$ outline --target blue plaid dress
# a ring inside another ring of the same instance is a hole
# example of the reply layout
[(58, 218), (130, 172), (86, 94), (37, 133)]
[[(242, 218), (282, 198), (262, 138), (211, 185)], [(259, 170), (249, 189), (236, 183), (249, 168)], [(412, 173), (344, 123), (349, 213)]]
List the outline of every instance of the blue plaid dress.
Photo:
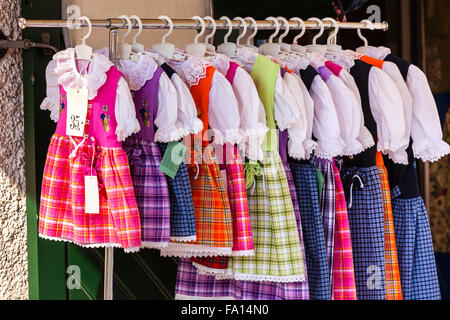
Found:
[[(182, 162), (176, 175), (173, 179), (165, 175), (167, 182), (169, 192), (170, 208), (170, 239), (174, 241), (186, 241), (195, 240), (196, 236), (196, 227), (193, 203), (191, 192), (190, 182), (186, 165)], [(158, 143), (159, 148), (163, 157), (167, 147), (167, 143)]]
[(322, 217), (319, 206), (319, 200), (318, 187), (314, 157), (306, 161), (298, 161), (293, 159), (289, 159), (289, 163), (294, 181), (299, 202), (306, 261), (310, 300), (328, 300), (331, 298), (329, 289), (330, 281), (325, 237)]

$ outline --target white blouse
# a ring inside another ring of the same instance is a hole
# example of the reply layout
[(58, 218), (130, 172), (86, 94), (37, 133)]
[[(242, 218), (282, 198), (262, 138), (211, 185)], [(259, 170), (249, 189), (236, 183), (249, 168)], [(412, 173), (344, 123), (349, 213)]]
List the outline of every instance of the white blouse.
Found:
[[(318, 71), (328, 88), (333, 99), (337, 114), (340, 126), (340, 133), (345, 145), (342, 155), (347, 156), (355, 155), (362, 152), (365, 148), (358, 140), (361, 128), (361, 115), (362, 109), (351, 90), (346, 86), (342, 80), (337, 77), (329, 70), (325, 66), (323, 59), (319, 59), (313, 55), (310, 55), (311, 59), (311, 65)], [(319, 72), (319, 68), (324, 68), (330, 74), (327, 76)]]
[[(162, 72), (158, 84), (158, 107), (156, 116), (154, 122), (157, 128), (154, 137), (155, 142), (168, 142), (180, 140), (184, 135), (184, 131), (177, 122), (177, 113), (178, 105), (176, 89), (165, 72)], [(138, 61), (124, 60), (120, 61), (122, 71), (128, 83), (131, 90), (138, 91), (145, 85), (147, 81), (152, 79), (158, 67), (158, 65), (154, 59), (146, 55), (140, 55)]]
[[(236, 144), (240, 143), (240, 137), (239, 132), (240, 120), (238, 104), (231, 85), (222, 73), (216, 71), (213, 75), (209, 92), (208, 119), (210, 130), (210, 136), (214, 136), (214, 143), (220, 145), (227, 143)], [(170, 61), (169, 63), (184, 81), (189, 86), (197, 85), (206, 75), (206, 68), (211, 65), (206, 59), (199, 57), (190, 57), (185, 61)]]
[[(74, 48), (69, 48), (55, 54), (46, 69), (47, 90), (46, 88), (47, 97), (43, 101), (39, 107), (43, 110), (49, 110), (51, 113), (50, 118), (57, 123), (59, 117), (60, 97), (59, 84), (66, 90), (79, 87), (88, 89), (88, 97), (90, 100), (96, 97), (98, 89), (106, 82), (107, 78), (106, 73), (112, 65), (108, 58), (100, 54), (94, 54), (93, 60), (87, 69), (87, 74), (81, 76), (77, 69), (77, 62)], [(121, 77), (118, 82), (115, 105), (115, 115), (117, 123), (116, 134), (119, 141), (123, 141), (130, 135), (139, 131), (141, 126), (136, 118), (135, 108), (128, 85), (125, 79)]]
[[(412, 99), (411, 136), (413, 140), (413, 148), (414, 156), (424, 161), (429, 161), (433, 162), (450, 153), (450, 147), (446, 142), (442, 140), (443, 137), (441, 125), (435, 101), (430, 88), (425, 74), (417, 67), (412, 64), (409, 68), (406, 80), (406, 84)], [(373, 48), (369, 53), (372, 56), (379, 59), (385, 59), (387, 55), (391, 53), (390, 49), (385, 47)]]
[[(265, 111), (252, 78), (242, 67), (237, 67), (232, 86), (238, 104), (240, 119), (240, 128), (241, 142), (239, 146), (248, 159), (256, 161), (263, 159), (263, 153), (262, 146), (268, 129), (266, 125)], [(225, 76), (228, 71), (231, 59), (223, 54), (217, 54), (213, 62), (213, 66)]]

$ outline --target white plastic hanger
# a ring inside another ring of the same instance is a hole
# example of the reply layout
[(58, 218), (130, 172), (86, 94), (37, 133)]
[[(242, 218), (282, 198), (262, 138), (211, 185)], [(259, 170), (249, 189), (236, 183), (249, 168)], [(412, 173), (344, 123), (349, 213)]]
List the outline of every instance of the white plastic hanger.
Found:
[(164, 22), (169, 25), (169, 31), (165, 34), (163, 36), (161, 42), (153, 45), (152, 48), (155, 51), (159, 54), (167, 58), (173, 58), (173, 57), (175, 50), (175, 45), (171, 43), (166, 43), (166, 39), (173, 31), (173, 23), (170, 17), (169, 17), (165, 15), (161, 15), (156, 18), (166, 21)]
[(137, 43), (137, 38), (139, 37), (143, 30), (143, 27), (141, 19), (136, 15), (131, 15), (130, 18), (135, 20), (135, 22), (137, 22), (139, 27), (138, 31), (133, 37), (132, 44), (131, 42), (132, 52), (135, 53), (141, 53), (145, 51), (145, 48), (143, 44)]
[(228, 30), (224, 37), (224, 42), (217, 47), (217, 51), (222, 54), (226, 55), (229, 57), (235, 57), (236, 51), (236, 44), (231, 42), (228, 42), (228, 37), (231, 35), (232, 31), (232, 22), (229, 17), (225, 16), (220, 17), (220, 21), (221, 20), (225, 22), (223, 23), (228, 25)]
[(236, 40), (236, 45), (238, 48), (243, 46), (240, 44), (241, 39), (244, 37), (247, 32), (247, 25), (245, 20), (241, 17), (238, 16), (233, 19), (233, 20), (237, 20), (241, 23), (239, 23), (239, 28), (243, 27), (241, 28), (243, 29), (242, 31), (238, 36)]
[(313, 44), (309, 45), (306, 46), (307, 53), (308, 52), (316, 52), (322, 54), (320, 55), (325, 55), (326, 53), (326, 46), (322, 45), (318, 45), (316, 42), (319, 37), (324, 33), (324, 26), (323, 22), (319, 19), (315, 17), (313, 17), (308, 19), (308, 21), (315, 21), (320, 28), (320, 32), (313, 38)]
[(280, 25), (277, 19), (271, 16), (271, 17), (266, 18), (265, 20), (270, 21), (272, 21), (276, 28), (274, 33), (269, 37), (268, 42), (260, 46), (261, 53), (264, 55), (272, 56), (274, 57), (278, 56), (279, 52), (280, 52), (281, 48), (280, 44), (276, 43), (272, 43), (273, 38), (278, 34), (280, 27)]
[(205, 20), (207, 20), (211, 23), (208, 25), (213, 27), (212, 32), (206, 36), (205, 37), (204, 44), (205, 42), (207, 52), (211, 53), (215, 53), (215, 47), (214, 45), (209, 43), (209, 39), (211, 39), (214, 35), (216, 31), (217, 26), (216, 25), (215, 19), (214, 19), (210, 16), (206, 16), (202, 18)]
[(129, 60), (130, 58), (132, 48), (131, 44), (125, 42), (125, 38), (131, 33), (132, 27), (131, 19), (127, 16), (126, 15), (122, 15), (118, 17), (126, 21), (128, 26), (127, 31), (122, 37), (121, 40), (120, 50), (119, 53), (120, 53), (119, 58), (121, 59), (125, 59)]
[(75, 46), (75, 50), (76, 58), (79, 59), (90, 61), (92, 61), (93, 55), (93, 51), (92, 47), (88, 46), (86, 43), (86, 39), (91, 35), (92, 29), (92, 25), (90, 19), (85, 16), (81, 16), (79, 20), (84, 20), (87, 22), (88, 26), (88, 33), (84, 36), (83, 36), (81, 40), (81, 44)]
[(257, 24), (254, 18), (250, 17), (247, 17), (243, 19), (246, 21), (248, 21), (247, 20), (251, 22), (251, 26), (253, 29), (253, 33), (248, 36), (247, 39), (246, 43), (244, 46), (248, 48), (250, 48), (256, 52), (258, 51), (258, 48), (252, 45), (251, 42), (256, 35), (258, 30)]
[(298, 22), (298, 26), (300, 26), (301, 24), (302, 29), (300, 33), (295, 37), (294, 36), (293, 42), (290, 47), (291, 50), (297, 52), (301, 54), (305, 54), (306, 52), (306, 48), (300, 45), (298, 45), (298, 39), (299, 39), (305, 34), (306, 30), (305, 24), (303, 20), (301, 18), (295, 17), (293, 18), (291, 18), (290, 21), (294, 21)]
[(284, 25), (285, 29), (285, 31), (280, 35), (278, 39), (278, 43), (280, 44), (280, 50), (283, 52), (290, 52), (290, 45), (282, 42), (283, 38), (289, 33), (289, 22), (286, 18), (279, 16), (278, 15), (277, 19), (282, 21)]
[(334, 29), (332, 33), (328, 36), (327, 41), (327, 52), (331, 53), (336, 52), (342, 51), (342, 46), (338, 45), (337, 44), (337, 33), (339, 32), (339, 28), (338, 24), (336, 20), (330, 17), (327, 17), (321, 20), (326, 21), (328, 21), (332, 23)]
[(198, 56), (202, 57), (205, 55), (206, 49), (206, 45), (203, 43), (199, 43), (198, 40), (199, 37), (202, 36), (205, 31), (206, 27), (204, 20), (199, 16), (193, 16), (191, 19), (197, 20), (201, 25), (201, 30), (194, 38), (194, 42), (187, 45), (186, 46), (186, 53), (192, 56)]
[[(364, 41), (364, 46), (359, 47), (355, 50), (359, 53), (363, 54), (367, 54), (370, 50), (374, 48), (373, 46), (370, 46), (369, 47), (367, 38), (364, 37), (361, 33), (361, 28), (358, 28), (357, 31), (358, 36)], [(361, 23), (365, 23), (365, 24), (370, 30), (374, 30), (374, 28), (373, 23), (369, 20), (366, 19), (361, 21)]]

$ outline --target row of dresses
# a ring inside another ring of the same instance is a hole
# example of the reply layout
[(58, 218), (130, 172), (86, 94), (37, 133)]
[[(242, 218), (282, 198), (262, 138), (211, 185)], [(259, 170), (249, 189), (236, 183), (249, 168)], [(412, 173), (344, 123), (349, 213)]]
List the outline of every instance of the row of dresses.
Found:
[[(322, 56), (315, 53), (286, 59), (265, 56), (243, 46), (233, 59), (219, 54), (208, 58), (190, 57), (183, 61), (164, 58), (151, 50), (122, 60), (118, 69), (112, 65), (104, 48), (95, 53), (90, 61), (77, 59), (75, 50), (70, 48), (56, 54), (47, 68), (47, 95), (40, 108), (49, 110), (58, 127), (50, 143), (43, 179), (38, 233), (43, 238), (73, 242), (86, 247), (109, 246), (123, 247), (126, 252), (134, 252), (143, 247), (159, 249), (162, 256), (179, 256), (176, 290), (177, 299), (327, 299), (344, 300), (367, 299), (436, 299), (440, 297), (428, 220), (418, 189), (415, 158), (433, 162), (450, 152), (450, 147), (443, 141), (434, 101), (423, 73), (416, 67), (392, 55), (387, 47), (374, 48), (366, 57), (345, 51)], [(89, 101), (83, 137), (66, 136), (67, 89), (87, 88)], [(177, 140), (189, 147), (175, 176), (171, 178), (159, 169), (163, 158)], [(100, 209), (96, 214), (85, 213), (85, 175), (97, 175)]]

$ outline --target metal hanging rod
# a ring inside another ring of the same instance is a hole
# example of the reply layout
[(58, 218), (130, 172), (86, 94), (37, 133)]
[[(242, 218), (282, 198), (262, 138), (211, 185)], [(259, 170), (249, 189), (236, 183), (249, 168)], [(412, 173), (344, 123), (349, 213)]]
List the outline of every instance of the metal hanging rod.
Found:
[[(28, 28), (51, 27), (57, 28), (70, 26), (67, 20), (28, 20), (24, 18), (19, 18), (19, 26), (23, 29)], [(119, 18), (110, 18), (106, 19), (91, 19), (92, 28), (126, 29), (127, 25), (125, 21)], [(200, 29), (201, 27), (197, 21), (190, 19), (172, 19), (174, 29)], [(166, 29), (169, 27), (167, 23), (159, 19), (142, 19), (143, 29)], [(338, 22), (339, 29), (371, 29), (365, 23), (359, 22)], [(256, 22), (259, 30), (273, 30), (275, 27), (271, 21), (260, 20)], [(388, 22), (381, 22), (379, 23), (373, 23), (373, 30), (380, 30), (387, 31), (389, 27)], [(304, 20), (306, 29), (321, 29), (314, 21), (310, 21)], [(215, 20), (218, 29), (228, 29), (228, 27), (223, 20)], [(292, 30), (297, 30), (301, 29), (296, 21), (289, 21), (289, 28)], [(239, 29), (240, 25), (240, 21), (232, 20), (232, 29)], [(325, 29), (332, 28), (333, 24), (328, 21), (323, 21), (323, 25)], [(86, 27), (89, 25), (85, 22), (80, 22), (79, 27)], [(132, 28), (138, 28), (136, 22)], [(284, 29), (284, 25), (279, 28)], [(211, 28), (209, 25), (205, 28)]]

